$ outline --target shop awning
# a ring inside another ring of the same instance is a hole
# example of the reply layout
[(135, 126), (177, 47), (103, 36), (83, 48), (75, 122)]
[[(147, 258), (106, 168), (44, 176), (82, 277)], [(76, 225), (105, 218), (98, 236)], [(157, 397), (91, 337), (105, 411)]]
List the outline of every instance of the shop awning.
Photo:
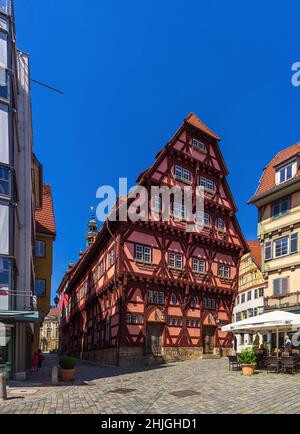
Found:
[(222, 327), (222, 331), (227, 332), (229, 331), (233, 333), (254, 333), (261, 332), (265, 333), (278, 331), (288, 331), (297, 330), (300, 326), (300, 314), (294, 314), (289, 312), (278, 310), (279, 311), (274, 311), (253, 317), (240, 321), (233, 323), (227, 325)]

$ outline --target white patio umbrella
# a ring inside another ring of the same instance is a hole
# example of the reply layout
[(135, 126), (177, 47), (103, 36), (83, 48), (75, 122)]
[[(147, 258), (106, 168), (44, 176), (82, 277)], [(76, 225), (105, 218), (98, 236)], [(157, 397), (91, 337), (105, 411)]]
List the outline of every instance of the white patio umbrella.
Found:
[(279, 337), (279, 332), (285, 332), (294, 330), (296, 331), (300, 326), (300, 315), (280, 310), (277, 310), (240, 321), (233, 323), (227, 325), (222, 327), (222, 331), (230, 332), (235, 333), (245, 333), (243, 332), (254, 333), (261, 332), (265, 333), (270, 332), (268, 333), (276, 332), (277, 352), (278, 357)]

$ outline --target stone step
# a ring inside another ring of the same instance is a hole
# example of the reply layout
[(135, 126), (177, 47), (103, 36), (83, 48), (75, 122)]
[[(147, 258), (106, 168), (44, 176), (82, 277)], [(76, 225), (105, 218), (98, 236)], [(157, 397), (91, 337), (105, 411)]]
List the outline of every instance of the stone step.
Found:
[(146, 364), (149, 365), (161, 364), (165, 364), (165, 361), (162, 356), (157, 356), (149, 354), (149, 355), (146, 356)]
[(210, 354), (203, 354), (202, 359), (219, 359), (221, 358), (220, 355)]

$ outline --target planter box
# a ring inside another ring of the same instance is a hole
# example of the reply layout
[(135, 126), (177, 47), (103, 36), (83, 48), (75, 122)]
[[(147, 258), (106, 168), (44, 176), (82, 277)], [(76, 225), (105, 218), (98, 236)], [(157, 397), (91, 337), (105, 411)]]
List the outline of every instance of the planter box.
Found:
[(243, 370), (243, 375), (248, 376), (250, 376), (254, 374), (254, 371), (256, 367), (256, 365), (249, 365), (241, 364), (242, 372)]
[(64, 381), (70, 381), (74, 380), (75, 376), (75, 369), (64, 369), (60, 367), (59, 370), (59, 375), (61, 380)]

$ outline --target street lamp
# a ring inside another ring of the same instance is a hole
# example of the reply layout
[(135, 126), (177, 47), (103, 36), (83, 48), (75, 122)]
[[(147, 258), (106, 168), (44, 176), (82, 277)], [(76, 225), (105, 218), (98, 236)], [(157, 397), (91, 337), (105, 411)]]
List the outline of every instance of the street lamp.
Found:
[(54, 299), (54, 302), (56, 306), (56, 308), (59, 302), (59, 298), (57, 295)]

